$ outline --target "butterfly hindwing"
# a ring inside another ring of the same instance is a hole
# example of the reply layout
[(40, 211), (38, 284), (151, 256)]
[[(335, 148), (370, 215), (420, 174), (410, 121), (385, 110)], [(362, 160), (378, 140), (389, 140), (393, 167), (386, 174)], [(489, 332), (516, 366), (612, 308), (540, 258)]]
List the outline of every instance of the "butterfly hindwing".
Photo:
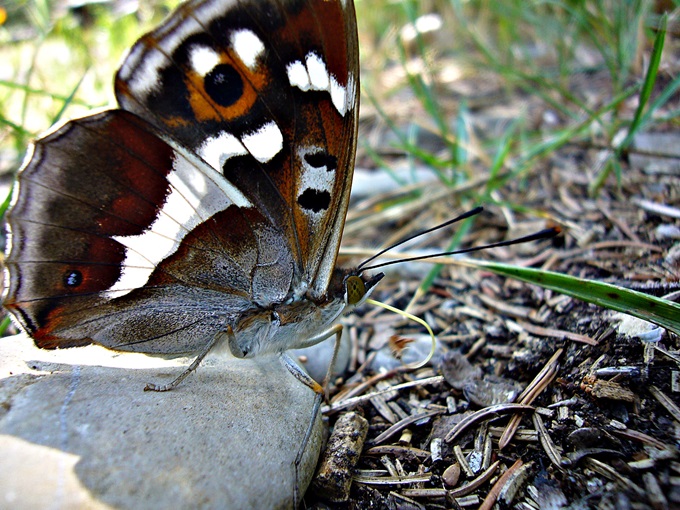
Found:
[[(106, 346), (151, 352), (192, 352), (205, 343), (205, 339), (256, 302), (266, 307), (269, 299), (283, 299), (290, 287), (293, 275), (293, 262), (278, 231), (235, 189), (227, 188), (211, 167), (180, 152), (156, 136), (151, 126), (129, 112), (114, 110), (70, 122), (37, 142), (32, 157), (20, 174), (16, 201), (8, 217), (11, 247), (6, 263), (9, 275), (9, 290), (4, 305), (14, 312), (41, 347), (81, 345), (93, 341)], [(193, 338), (185, 329), (196, 328)], [(91, 154), (84, 164), (82, 154)], [(85, 163), (87, 172), (78, 171)]]

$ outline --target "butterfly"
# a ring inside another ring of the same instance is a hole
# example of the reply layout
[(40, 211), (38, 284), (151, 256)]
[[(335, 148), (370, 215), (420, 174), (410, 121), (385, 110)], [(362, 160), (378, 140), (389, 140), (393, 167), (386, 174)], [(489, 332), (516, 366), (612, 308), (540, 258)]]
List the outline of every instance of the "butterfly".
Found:
[(97, 344), (116, 350), (168, 356), (193, 355), (196, 361), (170, 385), (149, 385), (146, 389), (169, 390), (189, 374), (220, 339), (226, 340), (232, 353), (240, 359), (277, 352), (290, 372), (320, 395), (322, 387), (306, 375), (286, 353), (339, 334), (338, 317), (368, 296), (383, 275), (367, 276), (361, 271), (335, 267), (349, 200), (357, 138), (359, 98), (358, 41), (352, 0), (233, 1), (195, 0), (181, 5), (164, 23), (135, 42), (115, 76), (115, 93), (119, 107), (67, 122), (35, 141), (18, 176), (7, 222), (8, 237), (4, 305), (41, 348), (52, 349)]

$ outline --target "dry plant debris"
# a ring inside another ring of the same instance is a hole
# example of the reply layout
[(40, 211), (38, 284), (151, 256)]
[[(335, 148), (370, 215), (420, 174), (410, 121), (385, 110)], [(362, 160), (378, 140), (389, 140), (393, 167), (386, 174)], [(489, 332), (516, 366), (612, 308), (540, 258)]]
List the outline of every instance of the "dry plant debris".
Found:
[[(423, 332), (418, 326), (383, 310), (364, 307), (346, 321), (354, 347), (349, 373), (337, 382), (325, 412), (331, 426), (348, 410), (365, 416), (369, 430), (346, 501), (330, 503), (318, 495), (306, 499), (307, 508), (381, 509), (506, 508), (523, 509), (600, 508), (671, 509), (680, 506), (680, 339), (663, 329), (540, 288), (446, 264), (426, 294), (417, 289), (430, 267), (407, 263), (389, 272), (376, 298), (426, 319), (441, 343), (433, 365), (417, 370), (381, 366), (375, 362), (396, 340), (406, 354)], [(588, 188), (604, 148), (589, 144), (566, 145), (516, 182), (508, 182), (494, 199), (523, 206), (526, 215), (504, 207), (489, 207), (466, 237), (466, 247), (519, 236), (557, 223), (565, 230), (562, 237), (540, 243), (494, 250), (479, 257), (612, 283), (676, 301), (680, 300), (680, 180), (676, 156), (657, 158), (648, 153), (656, 134), (680, 139), (669, 122), (666, 133), (647, 133), (639, 143), (647, 151), (625, 158), (619, 187), (613, 181), (594, 197)], [(447, 187), (438, 182), (424, 182), (358, 200), (352, 205), (343, 243), (344, 253), (358, 261), (391, 242), (444, 220), (476, 204), (466, 196), (472, 190), (483, 191), (488, 165), (481, 157), (471, 163), (477, 172), (462, 185)], [(495, 102), (477, 104), (470, 115), (475, 126), (486, 126), (501, 96), (507, 106), (515, 101), (538, 119), (547, 117), (549, 107), (532, 97), (506, 97), (497, 89)], [(422, 117), (401, 93), (388, 113), (405, 122)], [(408, 252), (446, 247), (451, 233), (439, 232), (408, 246)], [(381, 126), (368, 107), (361, 121), (376, 145), (381, 146)], [(486, 90), (494, 85), (480, 76), (469, 79), (469, 90)], [(399, 167), (399, 152), (387, 147), (382, 155)], [(596, 76), (591, 84), (579, 82), (596, 96)], [(383, 208), (381, 204), (399, 202), (399, 207)]]

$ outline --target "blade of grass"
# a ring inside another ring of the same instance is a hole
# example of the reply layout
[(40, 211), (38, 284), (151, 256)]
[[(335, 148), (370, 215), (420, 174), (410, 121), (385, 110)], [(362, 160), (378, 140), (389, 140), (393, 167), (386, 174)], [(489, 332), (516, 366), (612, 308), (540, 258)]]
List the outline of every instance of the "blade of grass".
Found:
[(14, 181), (5, 199), (0, 206), (0, 221), (5, 218), (4, 217), (6, 212), (10, 205), (14, 188)]
[[(651, 104), (649, 108), (643, 116), (640, 123), (645, 126), (649, 123), (654, 112), (656, 112), (672, 98), (673, 98), (680, 88), (680, 76), (677, 76), (659, 95)], [(668, 120), (677, 120), (680, 115), (680, 109), (676, 109), (668, 112), (666, 116), (660, 116), (657, 120), (661, 122)]]
[(72, 102), (75, 95), (79, 89), (85, 77), (85, 73), (83, 73), (78, 82), (69, 95), (64, 101), (61, 108), (57, 113), (52, 120), (53, 124), (60, 120), (66, 110)]
[[(7, 329), (8, 329), (12, 322), (9, 316), (5, 315), (0, 322), (0, 336), (4, 337), (6, 334)], [(4, 310), (2, 313), (5, 314)]]
[(631, 315), (658, 325), (680, 336), (680, 304), (636, 291), (609, 284), (549, 271), (545, 271), (532, 268), (525, 268), (499, 263), (469, 259), (465, 259), (458, 262), (469, 267), (490, 271), (494, 273), (537, 285), (575, 298), (579, 300)]
[[(648, 103), (657, 80), (659, 68), (663, 51), (666, 33), (667, 23), (667, 14), (661, 18), (659, 28), (654, 43), (647, 72), (640, 92), (638, 106), (625, 138), (616, 148), (612, 157), (620, 158), (622, 153), (630, 144), (642, 125), (642, 120), (648, 116), (642, 116)], [(621, 167), (618, 165), (608, 165), (604, 166), (602, 171), (591, 185), (589, 191), (592, 196), (598, 193), (612, 170)], [(620, 182), (620, 175), (617, 175), (617, 181)]]
[(365, 93), (371, 103), (375, 107), (378, 114), (392, 132), (397, 138), (399, 148), (409, 154), (417, 158), (432, 169), (437, 175), (441, 177), (441, 171), (447, 164), (442, 162), (434, 155), (420, 148), (408, 140), (408, 138), (390, 117), (386, 113), (380, 106), (380, 104), (368, 90), (365, 89), (361, 92)]
[(403, 186), (407, 184), (402, 178), (398, 176), (391, 166), (378, 152), (374, 150), (371, 144), (367, 143), (363, 143), (362, 146), (366, 153), (372, 160), (376, 165), (379, 168), (387, 173), (398, 185)]
[(63, 102), (71, 99), (71, 104), (92, 108), (102, 105), (95, 105), (79, 99), (72, 99), (72, 94), (67, 96), (56, 93), (53, 93), (46, 90), (33, 88), (28, 86), (25, 84), (0, 79), (0, 86), (10, 89), (15, 89), (34, 96), (41, 96), (49, 98), (55, 101), (61, 101)]
[(469, 145), (470, 137), (467, 120), (469, 113), (466, 101), (460, 103), (458, 114), (456, 118), (456, 135), (452, 149), (451, 175), (448, 181), (457, 184), (465, 181), (465, 175), (459, 171), (460, 167), (468, 162), (469, 158), (467, 147)]

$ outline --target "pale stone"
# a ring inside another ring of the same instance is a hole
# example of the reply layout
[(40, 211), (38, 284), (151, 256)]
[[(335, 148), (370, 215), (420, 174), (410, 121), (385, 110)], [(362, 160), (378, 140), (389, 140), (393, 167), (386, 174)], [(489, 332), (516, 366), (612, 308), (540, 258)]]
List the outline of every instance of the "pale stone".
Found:
[[(311, 416), (314, 393), (294, 378), (274, 357), (256, 360), (239, 360), (223, 354), (209, 356), (194, 374), (172, 391), (160, 393), (142, 391), (147, 382), (164, 383), (181, 373), (181, 363), (133, 354), (122, 354), (95, 347), (52, 351), (38, 350), (26, 336), (4, 338), (0, 350), (0, 397), (4, 410), (0, 418), (0, 508), (291, 508), (295, 475), (293, 463)], [(322, 427), (320, 418), (316, 423), (300, 469), (300, 484), (302, 493), (309, 483), (320, 451)]]

